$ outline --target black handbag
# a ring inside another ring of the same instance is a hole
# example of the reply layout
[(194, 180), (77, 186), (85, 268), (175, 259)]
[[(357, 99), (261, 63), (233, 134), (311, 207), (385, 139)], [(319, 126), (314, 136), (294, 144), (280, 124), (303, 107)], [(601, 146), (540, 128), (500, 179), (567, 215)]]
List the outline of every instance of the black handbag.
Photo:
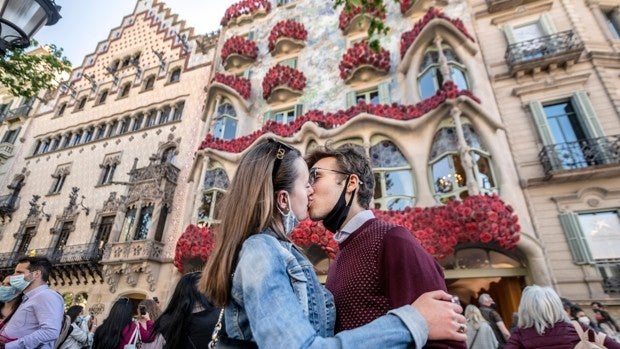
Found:
[(259, 349), (256, 343), (252, 341), (244, 340), (237, 339), (229, 337), (223, 333), (220, 333), (222, 328), (224, 309), (221, 309), (219, 316), (218, 321), (215, 326), (211, 341), (209, 342), (208, 347), (210, 349)]

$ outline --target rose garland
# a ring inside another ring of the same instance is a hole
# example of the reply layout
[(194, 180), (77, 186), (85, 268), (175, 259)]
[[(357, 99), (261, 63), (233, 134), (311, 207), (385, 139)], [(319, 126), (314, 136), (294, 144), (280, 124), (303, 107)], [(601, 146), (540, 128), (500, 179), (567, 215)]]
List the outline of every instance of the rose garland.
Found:
[(287, 66), (278, 64), (270, 69), (267, 73), (262, 83), (263, 93), (263, 98), (266, 99), (270, 96), (274, 88), (278, 86), (285, 85), (294, 90), (301, 91), (306, 87), (306, 78), (302, 72)]
[(367, 41), (362, 41), (355, 44), (347, 50), (347, 51), (343, 56), (339, 65), (340, 75), (342, 79), (347, 79), (355, 69), (361, 65), (366, 64), (371, 65), (381, 71), (387, 72), (390, 68), (390, 55), (388, 51), (381, 47), (378, 53), (370, 48)]
[(230, 54), (237, 54), (245, 56), (254, 59), (258, 56), (258, 48), (255, 42), (247, 39), (241, 36), (233, 36), (224, 43), (221, 54), (222, 60), (224, 63)]
[(229, 22), (231, 20), (241, 16), (245, 14), (252, 14), (258, 10), (262, 8), (269, 14), (271, 7), (271, 2), (264, 0), (243, 0), (228, 7), (223, 18), (220, 23), (222, 26), (226, 26)]
[(243, 77), (232, 75), (227, 75), (220, 73), (216, 73), (216, 74), (213, 80), (228, 86), (232, 88), (240, 94), (246, 101), (250, 97), (251, 93), (251, 84), (250, 80)]
[(277, 23), (274, 27), (270, 33), (268, 40), (268, 47), (270, 52), (274, 50), (276, 41), (280, 38), (283, 37), (291, 38), (296, 40), (305, 41), (307, 38), (307, 32), (303, 24), (292, 20), (284, 20)]

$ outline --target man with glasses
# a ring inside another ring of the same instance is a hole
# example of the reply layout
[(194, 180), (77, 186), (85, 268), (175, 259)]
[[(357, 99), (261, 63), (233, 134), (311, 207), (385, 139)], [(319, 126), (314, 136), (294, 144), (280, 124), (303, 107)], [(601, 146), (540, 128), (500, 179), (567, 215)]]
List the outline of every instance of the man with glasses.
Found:
[[(337, 312), (335, 331), (339, 332), (364, 325), (385, 314), (391, 309), (410, 303), (426, 292), (437, 290), (447, 290), (442, 269), (406, 228), (377, 219), (369, 208), (375, 189), (374, 176), (368, 159), (359, 146), (345, 145), (339, 148), (321, 147), (314, 148), (306, 158), (310, 171), (309, 181), (313, 189), (309, 199), (309, 215), (312, 220), (322, 220), (324, 226), (334, 234), (334, 239), (338, 242), (340, 250), (328, 272), (326, 287), (333, 293)], [(466, 348), (465, 342), (429, 341), (424, 348)]]
[(0, 348), (12, 349), (17, 348), (35, 348), (50, 349), (54, 347), (54, 342), (59, 336), (64, 314), (64, 304), (62, 296), (48, 287), (48, 282), (52, 267), (50, 261), (44, 257), (24, 257), (19, 260), (14, 273), (10, 278), (10, 285), (23, 294), (23, 299), (13, 316), (3, 329), (0, 338)]

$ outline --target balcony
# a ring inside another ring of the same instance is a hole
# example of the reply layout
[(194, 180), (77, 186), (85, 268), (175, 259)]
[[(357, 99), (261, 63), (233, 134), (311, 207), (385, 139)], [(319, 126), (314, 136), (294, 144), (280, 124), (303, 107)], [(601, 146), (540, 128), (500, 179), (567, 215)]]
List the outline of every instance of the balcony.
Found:
[(32, 105), (30, 104), (26, 104), (17, 108), (9, 110), (6, 110), (0, 117), (0, 121), (5, 120), (9, 121), (22, 117), (27, 117), (32, 109)]
[(145, 167), (132, 170), (130, 173), (130, 183), (135, 183), (150, 180), (156, 180), (165, 179), (176, 184), (180, 170), (175, 166), (171, 164), (167, 163), (162, 164), (151, 164)]
[(51, 278), (54, 285), (76, 284), (85, 283), (85, 284), (92, 283), (103, 282), (102, 266), (99, 263), (102, 258), (104, 250), (98, 247), (98, 243), (91, 243), (87, 244), (69, 245), (59, 248), (36, 249), (36, 256), (46, 256), (54, 266), (54, 272)]
[(132, 262), (153, 261), (162, 262), (164, 244), (154, 240), (138, 240), (134, 241), (109, 243), (104, 250), (102, 261), (104, 263), (112, 263), (116, 264)]
[(0, 159), (7, 159), (13, 156), (14, 150), (14, 145), (11, 143), (6, 142), (2, 142), (1, 144), (0, 142)]
[(6, 195), (0, 196), (0, 217), (2, 217), (6, 215), (9, 215), (16, 211), (19, 207), (19, 197), (14, 194), (10, 194)]
[(515, 8), (535, 1), (537, 0), (486, 0), (488, 8), (488, 13), (492, 13)]
[(510, 69), (510, 74), (520, 76), (528, 72), (536, 73), (545, 69), (554, 69), (560, 66), (570, 66), (576, 62), (584, 50), (584, 44), (572, 29), (551, 35), (541, 37), (531, 40), (516, 43), (508, 46), (505, 54), (505, 58)]
[(545, 173), (547, 177), (551, 177), (563, 172), (567, 171), (591, 168), (595, 167), (599, 168), (616, 167), (620, 162), (620, 135), (581, 140), (579, 141), (549, 145), (544, 147), (539, 154), (539, 158), (542, 164)]

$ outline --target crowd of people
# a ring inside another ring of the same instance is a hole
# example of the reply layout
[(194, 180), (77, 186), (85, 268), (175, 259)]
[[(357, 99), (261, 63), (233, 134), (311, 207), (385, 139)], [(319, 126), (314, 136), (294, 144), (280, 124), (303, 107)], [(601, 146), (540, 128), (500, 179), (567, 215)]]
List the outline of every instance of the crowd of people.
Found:
[[(510, 332), (494, 307), (494, 301), (487, 293), (479, 296), (479, 307), (468, 305), (464, 313), (457, 299), (448, 294), (442, 269), (406, 228), (377, 219), (369, 208), (375, 188), (374, 175), (364, 151), (352, 145), (333, 148), (326, 146), (316, 147), (304, 159), (299, 151), (275, 139), (269, 139), (254, 146), (243, 155), (221, 207), (216, 245), (203, 271), (191, 272), (181, 276), (163, 312), (155, 299), (144, 299), (138, 304), (125, 297), (117, 298), (101, 324), (80, 305), (72, 305), (65, 311), (62, 297), (47, 286), (53, 265), (44, 257), (25, 257), (19, 260), (14, 273), (4, 279), (1, 287), (0, 348), (92, 349), (192, 349), (221, 346), (235, 348), (472, 348), (476, 349), (519, 348), (538, 348), (542, 342), (549, 348), (572, 348), (582, 339), (602, 342), (608, 349), (620, 348), (615, 340), (619, 329), (600, 303), (592, 304), (596, 321), (591, 321), (582, 310), (571, 304), (567, 306), (552, 289), (529, 285), (523, 292), (516, 325)], [(328, 273), (325, 287), (320, 283), (313, 266), (301, 250), (290, 241), (289, 236), (299, 222), (307, 218), (322, 222), (334, 235), (340, 250)]]

